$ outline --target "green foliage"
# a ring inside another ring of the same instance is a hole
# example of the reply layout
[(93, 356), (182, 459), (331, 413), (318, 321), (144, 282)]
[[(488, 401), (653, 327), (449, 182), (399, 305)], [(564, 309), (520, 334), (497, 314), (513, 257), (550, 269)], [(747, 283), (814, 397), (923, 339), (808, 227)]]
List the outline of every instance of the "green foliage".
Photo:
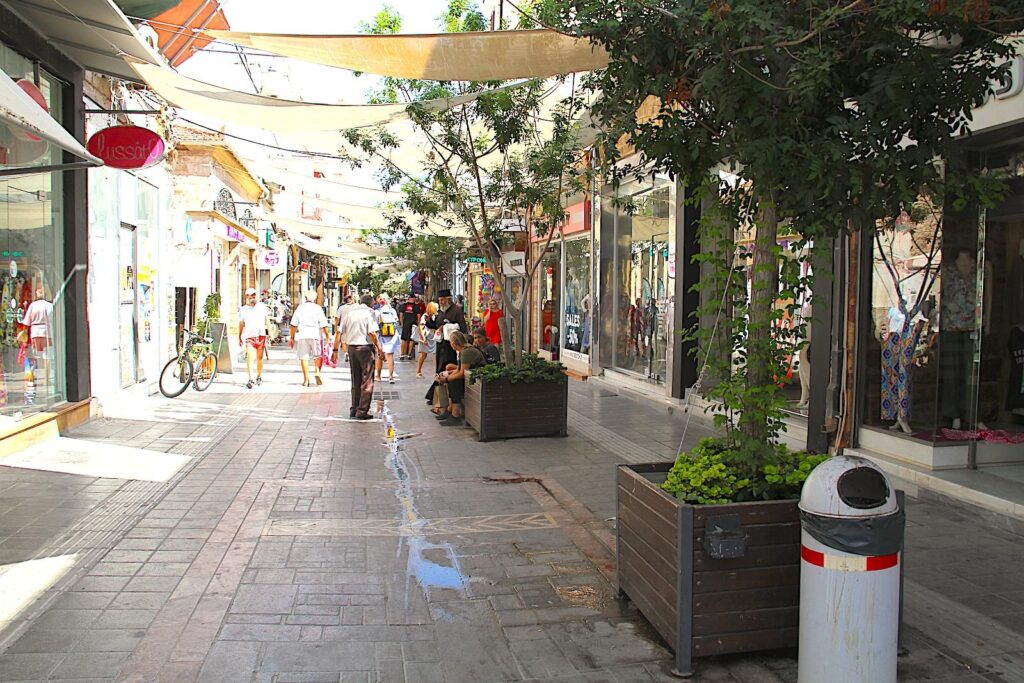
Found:
[(545, 360), (534, 354), (523, 354), (521, 365), (511, 366), (499, 363), (493, 363), (473, 369), (470, 378), (470, 384), (479, 381), (493, 381), (506, 380), (512, 383), (554, 382), (566, 382), (565, 366), (560, 363)]
[(221, 321), (221, 295), (218, 293), (211, 293), (206, 297), (203, 307), (203, 313), (196, 322), (196, 333), (202, 336), (209, 336), (212, 330), (212, 324)]
[[(425, 140), (429, 150), (419, 170), (399, 167), (391, 152), (402, 142), (384, 129), (345, 131), (344, 137), (355, 164), (373, 164), (383, 189), (402, 188), (403, 199), (391, 208), (397, 210), (379, 240), (390, 247), (393, 255), (426, 260), (430, 247), (439, 247), (438, 256), (456, 249), (455, 239), (442, 242), (414, 237), (414, 233), (429, 235), (440, 227), (446, 235), (461, 231), (470, 249), (483, 256), (499, 281), (504, 274), (500, 251), (510, 238), (501, 221), (516, 221), (536, 236), (551, 239), (565, 220), (565, 199), (584, 190), (588, 185), (577, 128), (585, 100), (576, 93), (557, 105), (544, 99), (551, 97), (551, 83), (536, 79), (516, 84), (465, 82), (438, 82), (392, 78), (374, 95), (378, 100), (404, 102), (416, 133)], [(513, 329), (503, 339), (505, 364), (516, 365), (522, 361), (525, 332), (519, 323), (526, 293), (539, 264), (533, 261), (527, 265), (527, 284), (515, 300), (504, 287), (500, 294), (508, 323)], [(486, 30), (487, 22), (470, 0), (450, 0), (439, 22), (445, 33)], [(480, 94), (472, 101), (440, 111), (423, 105), (426, 100)], [(390, 15), (364, 27), (371, 32), (390, 32), (396, 24)]]
[[(914, 204), (922, 194), (946, 198), (951, 206), (989, 205), (1000, 191), (999, 181), (963, 162), (957, 139), (968, 133), (972, 110), (983, 104), (1019, 49), (1012, 37), (1024, 30), (1024, 0), (989, 3), (976, 0), (859, 2), (754, 0), (683, 2), (676, 0), (540, 0), (534, 10), (539, 21), (568, 33), (589, 37), (609, 51), (610, 64), (587, 81), (598, 96), (591, 111), (603, 126), (596, 145), (614, 184), (657, 171), (673, 175), (723, 209), (718, 230), (703, 221), (705, 245), (714, 252), (702, 263), (702, 316), (713, 321), (721, 309), (723, 325), (701, 339), (702, 354), (711, 353), (716, 364), (705, 379), (724, 408), (717, 417), (745, 464), (764, 462), (783, 427), (778, 382), (786, 374), (782, 359), (807, 339), (801, 330), (780, 335), (780, 309), (774, 304), (810, 284), (798, 282), (793, 255), (783, 253), (776, 239), (782, 230), (815, 245), (852, 227), (868, 231)], [(734, 229), (756, 226), (750, 250), (736, 250)], [(743, 178), (729, 187), (719, 187), (720, 171), (733, 170)], [(635, 161), (625, 162), (631, 147), (640, 153)]]
[(749, 462), (744, 453), (736, 449), (736, 445), (726, 438), (704, 438), (689, 453), (680, 455), (661, 487), (680, 500), (693, 504), (720, 504), (758, 500), (784, 500), (798, 497), (803, 483), (814, 468), (831, 456), (810, 454), (804, 451), (792, 451), (781, 445), (770, 448), (763, 454), (764, 462), (755, 465)]
[(350, 273), (349, 278), (349, 284), (354, 287), (361, 293), (369, 292), (375, 295), (384, 290), (384, 286), (389, 277), (388, 273), (379, 270), (375, 270), (373, 264), (360, 266)]
[(734, 467), (727, 462), (728, 451), (720, 441), (708, 438), (701, 441), (690, 454), (680, 456), (670, 471), (662, 488), (684, 502), (696, 504), (722, 504), (736, 501), (739, 494), (750, 485), (749, 480), (741, 478)]

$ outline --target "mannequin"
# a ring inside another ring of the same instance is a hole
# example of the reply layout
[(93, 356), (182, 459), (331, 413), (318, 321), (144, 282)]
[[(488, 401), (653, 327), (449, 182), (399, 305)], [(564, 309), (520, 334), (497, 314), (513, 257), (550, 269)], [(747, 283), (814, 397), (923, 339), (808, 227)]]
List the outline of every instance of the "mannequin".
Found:
[(975, 326), (976, 276), (976, 258), (968, 249), (960, 249), (951, 267), (943, 270), (941, 301), (940, 371), (942, 379), (942, 417), (955, 429), (960, 429), (967, 411), (968, 385), (973, 359), (973, 344), (972, 333)]
[(897, 305), (888, 310), (888, 329), (882, 339), (881, 418), (895, 423), (889, 428), (911, 434), (913, 430), (910, 425), (912, 400), (912, 377), (910, 371), (920, 336), (928, 321), (919, 314), (912, 320), (908, 322), (906, 313)]
[(812, 337), (811, 310), (811, 304), (807, 303), (801, 308), (801, 316), (806, 326), (806, 342), (799, 351), (798, 355), (799, 363), (798, 369), (801, 388), (801, 395), (797, 407), (804, 408), (808, 407), (809, 402), (811, 375), (811, 368), (809, 358), (809, 350)]

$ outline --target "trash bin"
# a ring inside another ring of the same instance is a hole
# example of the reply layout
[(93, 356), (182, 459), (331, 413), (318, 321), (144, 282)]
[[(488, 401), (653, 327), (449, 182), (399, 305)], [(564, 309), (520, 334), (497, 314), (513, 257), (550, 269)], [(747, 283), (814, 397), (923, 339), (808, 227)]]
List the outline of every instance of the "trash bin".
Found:
[(906, 517), (898, 505), (896, 493), (884, 473), (872, 462), (861, 457), (839, 456), (823, 462), (812, 471), (803, 487), (799, 506), (802, 526), (798, 683), (896, 683), (900, 593), (900, 558)]

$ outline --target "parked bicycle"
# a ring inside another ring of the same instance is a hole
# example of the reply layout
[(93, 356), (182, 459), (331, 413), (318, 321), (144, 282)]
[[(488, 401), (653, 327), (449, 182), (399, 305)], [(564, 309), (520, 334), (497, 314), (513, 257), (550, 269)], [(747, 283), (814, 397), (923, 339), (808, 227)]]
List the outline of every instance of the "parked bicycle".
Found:
[(180, 348), (177, 356), (170, 359), (161, 371), (159, 382), (159, 389), (164, 396), (171, 398), (179, 397), (191, 384), (196, 391), (205, 391), (212, 383), (218, 371), (218, 360), (212, 346), (214, 340), (186, 330), (184, 334), (184, 341)]

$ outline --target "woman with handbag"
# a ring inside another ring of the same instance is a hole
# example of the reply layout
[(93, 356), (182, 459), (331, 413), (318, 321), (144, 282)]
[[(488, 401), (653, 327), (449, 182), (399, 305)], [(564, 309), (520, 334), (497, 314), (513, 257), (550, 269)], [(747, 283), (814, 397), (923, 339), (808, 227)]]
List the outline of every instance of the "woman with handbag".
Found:
[(410, 333), (415, 345), (415, 350), (418, 357), (416, 374), (417, 378), (423, 378), (423, 367), (428, 354), (436, 353), (436, 331), (428, 328), (428, 323), (433, 322), (436, 318), (439, 308), (437, 302), (429, 302), (426, 307), (426, 312), (422, 314)]

